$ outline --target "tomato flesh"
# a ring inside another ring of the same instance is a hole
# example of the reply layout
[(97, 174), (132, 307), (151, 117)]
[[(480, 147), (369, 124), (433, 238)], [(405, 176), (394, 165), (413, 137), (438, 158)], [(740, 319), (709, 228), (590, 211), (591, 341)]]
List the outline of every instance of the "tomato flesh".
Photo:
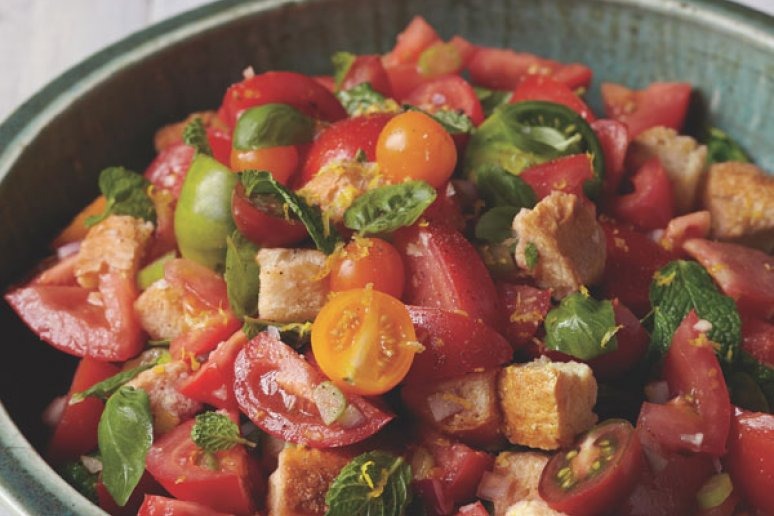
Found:
[(732, 418), (728, 442), (728, 453), (725, 460), (733, 481), (734, 487), (740, 491), (748, 502), (763, 513), (774, 510), (774, 491), (772, 487), (774, 483), (774, 415), (761, 413), (748, 412), (736, 408)]
[(229, 410), (238, 410), (238, 405), (233, 392), (234, 364), (237, 355), (247, 341), (246, 336), (240, 331), (233, 334), (228, 340), (221, 342), (218, 346), (210, 355), (204, 365), (181, 384), (179, 389), (181, 393), (193, 399), (213, 406), (217, 408)]
[(592, 123), (596, 119), (587, 104), (565, 84), (550, 76), (540, 75), (527, 75), (516, 87), (511, 96), (509, 102), (513, 103), (530, 100), (538, 100), (547, 101), (564, 105), (581, 115), (587, 122)]
[(347, 90), (363, 83), (368, 83), (377, 92), (387, 97), (392, 97), (392, 90), (388, 76), (382, 63), (381, 57), (377, 55), (362, 55), (356, 57), (343, 80), (340, 89)]
[(461, 77), (456, 75), (450, 75), (429, 81), (420, 85), (409, 94), (404, 101), (431, 113), (444, 109), (464, 112), (477, 127), (484, 119), (484, 114), (479, 100), (470, 84)]
[(634, 186), (634, 192), (619, 196), (612, 201), (612, 212), (617, 219), (625, 223), (629, 223), (642, 230), (651, 230), (665, 228), (674, 215), (674, 199), (671, 182), (658, 158), (652, 158), (643, 164), (635, 173), (631, 180)]
[(603, 102), (607, 116), (625, 123), (628, 127), (630, 136), (633, 139), (647, 129), (658, 126), (662, 126), (674, 129), (678, 131), (682, 128), (690, 101), (692, 86), (688, 83), (656, 83), (651, 84), (643, 90), (635, 91), (614, 83), (602, 83), (601, 88)]
[(211, 508), (205, 505), (195, 502), (178, 500), (157, 495), (146, 495), (136, 516), (227, 516), (227, 513), (215, 511)]

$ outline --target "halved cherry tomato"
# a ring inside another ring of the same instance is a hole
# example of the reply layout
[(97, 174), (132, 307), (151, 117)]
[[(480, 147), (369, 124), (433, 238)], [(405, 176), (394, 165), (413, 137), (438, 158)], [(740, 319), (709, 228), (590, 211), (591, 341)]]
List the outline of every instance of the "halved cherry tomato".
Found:
[(184, 501), (157, 495), (146, 495), (136, 516), (228, 516), (228, 513), (215, 511), (210, 507), (196, 502)]
[(420, 73), (415, 63), (402, 63), (391, 65), (385, 67), (390, 83), (394, 98), (401, 102), (405, 100), (409, 94), (423, 83), (429, 80)]
[[(261, 486), (252, 486), (249, 472), (248, 455), (243, 445), (236, 445), (228, 450), (214, 452), (215, 461), (205, 459), (205, 452), (192, 441), (191, 433), (195, 420), (189, 420), (175, 428), (156, 441), (148, 452), (146, 460), (147, 470), (169, 493), (182, 500), (199, 503), (218, 511), (242, 515), (253, 514), (256, 509), (252, 494), (254, 489)], [(237, 420), (234, 414), (232, 420)]]
[(553, 191), (560, 191), (573, 194), (580, 197), (585, 198), (583, 186), (586, 182), (594, 178), (594, 172), (591, 160), (587, 154), (574, 154), (576, 155), (565, 156), (540, 164), (529, 167), (519, 175), (525, 182), (531, 186), (539, 200), (549, 195)]
[(555, 454), (545, 467), (541, 476), (539, 487), (540, 496), (555, 510), (576, 515), (593, 515), (609, 511), (619, 505), (632, 491), (637, 481), (644, 462), (642, 448), (636, 432), (628, 421), (612, 419), (599, 424), (580, 437), (574, 446), (569, 450), (561, 450)]
[(478, 125), (485, 119), (481, 104), (472, 87), (464, 78), (454, 75), (441, 77), (424, 83), (413, 90), (404, 100), (408, 103), (431, 113), (444, 109), (462, 111), (470, 118), (474, 125)]
[(611, 211), (618, 220), (631, 224), (642, 230), (664, 229), (673, 216), (675, 209), (671, 182), (658, 158), (654, 157), (644, 163), (635, 173), (631, 179), (634, 186), (634, 191), (617, 197), (612, 200)]
[(332, 297), (324, 306), (313, 322), (311, 339), (314, 356), (321, 370), (344, 391), (365, 395), (376, 395), (389, 391), (405, 377), (419, 348), (410, 316), (407, 309), (398, 299), (370, 288), (361, 288), (342, 292)]
[(624, 123), (615, 120), (605, 119), (601, 119), (593, 122), (591, 126), (596, 135), (604, 155), (605, 161), (604, 192), (609, 195), (616, 193), (623, 177), (625, 159), (629, 141), (628, 129)]
[(370, 283), (375, 290), (391, 295), (396, 298), (400, 298), (403, 292), (405, 279), (405, 272), (402, 259), (396, 248), (386, 241), (378, 238), (357, 238), (344, 247), (343, 251), (335, 257), (332, 263), (329, 278), (330, 291), (337, 292), (360, 288), (364, 288)]
[(387, 67), (402, 63), (408, 63), (415, 64), (419, 56), (424, 50), (440, 40), (440, 38), (433, 27), (421, 16), (415, 16), (401, 33), (397, 37), (397, 41), (395, 47), (382, 58)]
[(195, 152), (194, 148), (184, 143), (177, 143), (161, 151), (148, 167), (143, 175), (154, 185), (159, 188), (163, 188), (171, 191), (176, 199), (179, 197), (183, 182), (193, 159)]
[(237, 229), (248, 239), (257, 245), (265, 247), (282, 247), (294, 244), (304, 239), (308, 234), (304, 225), (299, 221), (285, 219), (284, 215), (276, 214), (265, 211), (255, 206), (247, 198), (242, 184), (237, 184), (232, 195), (232, 216)]
[(237, 331), (228, 340), (221, 342), (209, 356), (206, 362), (200, 369), (183, 381), (179, 388), (180, 393), (193, 399), (213, 406), (217, 408), (229, 410), (239, 410), (233, 391), (234, 369), (234, 362), (237, 355), (247, 342), (247, 338), (243, 332)]
[(514, 90), (509, 101), (511, 103), (532, 100), (539, 100), (552, 102), (565, 105), (579, 114), (589, 123), (595, 122), (595, 117), (588, 105), (568, 86), (564, 83), (557, 80), (551, 76), (530, 74), (524, 77)]
[(299, 153), (295, 145), (287, 145), (286, 146), (266, 147), (258, 149), (244, 150), (232, 149), (230, 159), (230, 166), (233, 171), (238, 172), (246, 170), (262, 170), (269, 171), (275, 179), (283, 185), (287, 184), (298, 168), (299, 162)]
[(377, 55), (361, 55), (356, 57), (346, 74), (340, 86), (340, 90), (347, 90), (362, 83), (369, 83), (374, 90), (386, 97), (392, 97), (392, 91), (389, 78), (382, 63), (381, 57)]
[(744, 411), (736, 408), (732, 418), (728, 444), (728, 451), (725, 460), (733, 481), (735, 489), (739, 490), (747, 501), (764, 514), (774, 510), (774, 445), (774, 415)]
[(321, 448), (345, 446), (364, 440), (374, 434), (395, 417), (359, 396), (347, 394), (347, 401), (360, 417), (348, 422), (346, 427), (339, 421), (327, 425), (323, 422), (319, 409), (313, 400), (313, 390), (321, 383), (327, 380), (324, 374), (288, 346), (265, 331), (246, 344), (237, 356), (234, 366), (234, 392), (241, 410), (259, 427), (268, 433), (285, 441)]
[(601, 90), (606, 116), (620, 121), (628, 125), (630, 137), (633, 139), (647, 129), (657, 126), (664, 126), (680, 131), (683, 125), (690, 101), (692, 86), (687, 83), (664, 83), (654, 82), (642, 90), (631, 90), (623, 86), (612, 83), (602, 83)]
[(531, 341), (551, 307), (551, 291), (540, 289), (527, 285), (518, 285), (506, 283), (497, 284), (497, 289), (501, 307), (505, 312), (505, 334), (514, 350), (519, 349)]
[(393, 117), (383, 128), (378, 139), (376, 149), (376, 159), (385, 177), (393, 182), (398, 183), (406, 179), (422, 180), (437, 188), (446, 183), (453, 173), (457, 158), (456, 148), (453, 140), (447, 131), (436, 121), (426, 114), (415, 111), (409, 111)]

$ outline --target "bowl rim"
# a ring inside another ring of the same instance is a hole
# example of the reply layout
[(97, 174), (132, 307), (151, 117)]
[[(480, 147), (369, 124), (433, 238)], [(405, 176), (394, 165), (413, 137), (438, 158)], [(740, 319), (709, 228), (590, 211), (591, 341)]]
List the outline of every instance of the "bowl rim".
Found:
[[(40, 130), (86, 92), (96, 89), (113, 73), (123, 67), (141, 61), (147, 56), (163, 48), (228, 23), (240, 17), (301, 3), (322, 3), (327, 0), (219, 0), (174, 16), (133, 33), (99, 51), (65, 71), (16, 108), (0, 125), (0, 183), (4, 180), (19, 156)], [(68, 484), (46, 463), (21, 433), (0, 401), (0, 447), (5, 451), (0, 472), (0, 502), (21, 514), (35, 514), (55, 507), (58, 514), (105, 514)], [(711, 27), (774, 53), (774, 17), (728, 0), (596, 0), (602, 3), (626, 5), (672, 16)], [(47, 497), (46, 501), (29, 496), (29, 479), (34, 479), (36, 492)]]

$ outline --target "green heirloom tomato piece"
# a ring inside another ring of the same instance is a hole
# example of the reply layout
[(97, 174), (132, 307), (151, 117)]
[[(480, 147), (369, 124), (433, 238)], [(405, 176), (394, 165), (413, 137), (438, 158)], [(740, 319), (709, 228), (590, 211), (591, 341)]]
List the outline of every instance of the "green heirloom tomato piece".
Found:
[(567, 155), (587, 153), (591, 156), (595, 178), (586, 182), (583, 190), (593, 199), (598, 193), (604, 177), (604, 155), (594, 131), (582, 117), (574, 111), (562, 105), (544, 101), (526, 101), (500, 106), (474, 132), (467, 147), (464, 169), (468, 178), (477, 183), (477, 173), (482, 167), (496, 165), (515, 175), (530, 167)]
[(239, 177), (212, 157), (200, 154), (195, 157), (185, 178), (175, 212), (174, 223), (175, 234), (181, 254), (185, 258), (190, 259), (217, 271), (224, 270), (226, 250), (226, 239), (235, 229), (231, 211), (231, 196)]
[(314, 120), (288, 104), (270, 103), (246, 110), (239, 118), (235, 127), (233, 137), (233, 148), (242, 151), (281, 146), (295, 145), (302, 143), (311, 142), (314, 136)]
[(145, 290), (156, 281), (164, 277), (164, 268), (165, 264), (176, 257), (175, 251), (171, 251), (163, 255), (144, 267), (138, 272), (137, 279), (137, 283), (140, 290)]

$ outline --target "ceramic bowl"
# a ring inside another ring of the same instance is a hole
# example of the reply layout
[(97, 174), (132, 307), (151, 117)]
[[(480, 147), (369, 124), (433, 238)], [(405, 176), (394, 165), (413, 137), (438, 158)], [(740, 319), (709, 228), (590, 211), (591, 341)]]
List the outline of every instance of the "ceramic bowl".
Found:
[[(705, 117), (734, 136), (767, 170), (774, 170), (774, 41), (774, 19), (723, 1), (699, 0), (370, 0), (250, 1), (226, 0), (189, 12), (138, 33), (106, 49), (59, 77), (14, 113), (0, 128), (0, 287), (4, 290), (50, 252), (47, 243), (96, 192), (96, 176), (103, 167), (120, 164), (140, 171), (153, 158), (152, 137), (154, 130), (191, 112), (217, 106), (227, 85), (240, 79), (242, 68), (295, 70), (310, 73), (329, 73), (329, 55), (343, 48), (369, 54), (390, 48), (396, 35), (414, 14), (423, 14), (446, 38), (458, 33), (480, 44), (518, 49), (568, 61), (578, 61), (591, 65), (596, 79), (590, 94), (592, 105), (599, 107), (598, 84), (603, 79), (639, 87), (655, 80), (685, 80), (696, 85), (696, 105), (690, 121), (700, 125)], [(49, 400), (66, 391), (75, 361), (39, 342), (3, 303), (0, 307), (0, 326), (5, 341), (0, 369), (0, 496), (20, 511), (32, 514), (92, 514), (100, 511), (58, 477), (37, 454), (47, 438), (39, 416)]]

